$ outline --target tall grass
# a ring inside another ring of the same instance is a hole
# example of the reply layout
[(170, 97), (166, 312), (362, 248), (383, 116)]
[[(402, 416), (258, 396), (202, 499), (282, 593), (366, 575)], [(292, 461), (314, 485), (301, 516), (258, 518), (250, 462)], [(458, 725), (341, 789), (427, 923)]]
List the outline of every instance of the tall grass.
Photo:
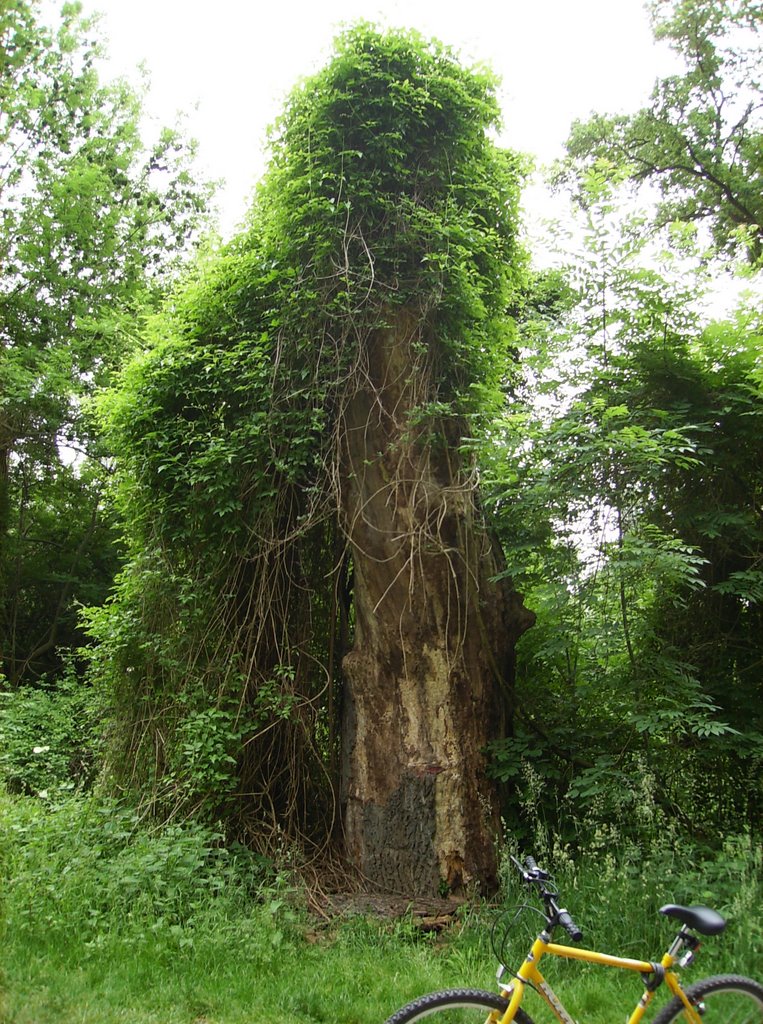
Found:
[(538, 790), (544, 783), (529, 766), (525, 776), (522, 837), (521, 841), (507, 828), (502, 876), (504, 892), (517, 894), (517, 877), (507, 853), (529, 852), (551, 869), (569, 907), (595, 947), (642, 957), (646, 948), (655, 951), (645, 959), (654, 959), (663, 949), (672, 924), (657, 912), (666, 903), (710, 905), (727, 917), (727, 929), (720, 938), (703, 943), (702, 966), (704, 973), (734, 967), (760, 973), (763, 938), (763, 920), (756, 911), (763, 895), (763, 849), (759, 837), (745, 833), (713, 838), (712, 844), (695, 839), (655, 799), (648, 772), (643, 772), (633, 784), (639, 787), (639, 798), (621, 821), (605, 815), (594, 797), (589, 803), (585, 817), (573, 822), (580, 841), (574, 846), (561, 840), (542, 818)]
[[(35, 798), (0, 798), (0, 833), (2, 1024), (124, 1023), (229, 1024), (287, 1018), (336, 1024), (380, 1024), (397, 1006), (429, 990), (457, 984), (493, 988), (495, 963), (489, 944), (489, 928), (499, 908), (477, 904), (464, 908), (456, 924), (441, 938), (423, 935), (411, 920), (381, 921), (364, 918), (330, 922), (310, 916), (288, 873), (241, 850), (227, 850), (217, 831), (186, 823), (152, 831), (119, 805), (72, 797), (51, 808)], [(711, 902), (730, 916), (728, 934), (705, 943), (695, 977), (721, 969), (756, 973), (762, 934), (755, 913), (762, 897), (760, 853), (743, 837), (729, 841), (720, 859), (708, 861), (674, 847), (638, 853), (629, 845), (603, 847), (575, 855), (547, 838), (533, 851), (553, 868), (567, 904), (586, 930), (586, 943), (601, 949), (652, 958), (663, 950), (672, 927), (654, 911), (662, 901)], [(611, 972), (554, 962), (546, 973), (577, 1018), (595, 1024), (611, 1024), (613, 1006), (625, 1013), (640, 996), (640, 981)], [(537, 923), (527, 911), (513, 930), (508, 947), (517, 964)], [(507, 868), (502, 907), (524, 900)], [(545, 1015), (528, 1005), (540, 1024)]]

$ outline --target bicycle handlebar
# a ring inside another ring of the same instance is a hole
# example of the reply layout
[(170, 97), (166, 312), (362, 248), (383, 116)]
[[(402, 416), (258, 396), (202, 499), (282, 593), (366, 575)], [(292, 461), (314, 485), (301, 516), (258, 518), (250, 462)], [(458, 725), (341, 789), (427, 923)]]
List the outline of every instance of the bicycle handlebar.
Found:
[(583, 937), (582, 931), (565, 908), (560, 908), (555, 900), (556, 892), (548, 889), (543, 883), (551, 879), (549, 873), (539, 867), (533, 857), (526, 855), (523, 866), (517, 859), (512, 856), (513, 861), (526, 884), (535, 886), (545, 905), (548, 925), (552, 927), (557, 924), (561, 925), (575, 942), (581, 941)]
[(563, 909), (559, 911), (558, 918), (559, 923), (563, 926), (573, 940), (573, 941), (578, 942), (582, 940), (583, 936), (582, 930), (580, 929), (566, 910)]

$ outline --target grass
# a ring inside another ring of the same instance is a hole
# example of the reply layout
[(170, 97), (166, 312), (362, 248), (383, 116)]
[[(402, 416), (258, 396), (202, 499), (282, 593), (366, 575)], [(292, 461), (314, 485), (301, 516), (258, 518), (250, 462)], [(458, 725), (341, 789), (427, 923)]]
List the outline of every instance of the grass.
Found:
[[(390, 922), (358, 918), (328, 923), (309, 917), (287, 877), (242, 851), (227, 853), (214, 832), (190, 826), (149, 833), (125, 811), (113, 805), (71, 799), (50, 810), (34, 799), (0, 799), (0, 875), (3, 885), (0, 1023), (5, 1024), (118, 1024), (240, 1024), (286, 1019), (337, 1024), (381, 1024), (394, 1009), (424, 992), (457, 984), (494, 989), (495, 960), (490, 949), (489, 929), (496, 912), (474, 906), (441, 938), (422, 935), (409, 920)], [(678, 856), (636, 864), (634, 858), (590, 857), (577, 861), (557, 852), (555, 869), (567, 902), (585, 929), (591, 946), (652, 959), (664, 947), (671, 930), (654, 910), (663, 901), (714, 902), (732, 917), (726, 936), (706, 942), (690, 978), (726, 970), (756, 974), (761, 938), (755, 911), (761, 896), (759, 859), (739, 841), (723, 853), (724, 864), (702, 868)], [(574, 1016), (591, 1024), (611, 1024), (613, 1006), (621, 1019), (641, 995), (638, 978), (582, 965), (554, 962), (545, 973)], [(507, 959), (519, 963), (536, 923), (526, 913), (512, 931)], [(535, 998), (527, 1008), (538, 1024), (551, 1020)], [(512, 903), (520, 895), (510, 889), (505, 896)]]
[[(381, 1021), (401, 1003), (431, 988), (463, 981), (464, 954), (456, 939), (443, 947), (401, 936), (398, 927), (363, 921), (349, 922), (317, 935), (310, 922), (298, 919), (285, 926), (266, 913), (255, 913), (224, 921), (199, 922), (192, 940), (186, 931), (173, 935), (160, 931), (150, 936), (105, 936), (95, 947), (75, 942), (34, 954), (30, 943), (7, 945), (5, 1021), (15, 1024), (105, 1021), (223, 1022), (264, 1021), (286, 1016), (305, 1021)], [(469, 971), (474, 983), (489, 984), (491, 967)]]
[[(398, 936), (394, 927), (362, 922), (346, 923), (316, 941), (304, 927), (274, 946), (271, 955), (262, 955), (270, 933), (266, 928), (256, 934), (251, 952), (237, 942), (227, 943), (218, 933), (205, 936), (195, 946), (182, 948), (163, 938), (141, 943), (105, 941), (97, 951), (75, 947), (35, 954), (28, 946), (9, 958), (6, 968), (7, 993), (3, 1021), (15, 1024), (48, 1024), (54, 1022), (164, 1022), (168, 1024), (234, 1024), (289, 1018), (309, 1022), (382, 1022), (396, 1007), (431, 989), (459, 985), (493, 988), (494, 961), (487, 955), (479, 961), (469, 955), (474, 937), (456, 933), (444, 943), (434, 944)], [(605, 1024), (614, 989), (585, 978), (582, 984), (565, 985), (559, 990), (570, 996), (570, 1005), (593, 1010), (592, 1024)], [(629, 999), (633, 1004), (640, 993), (636, 984)]]

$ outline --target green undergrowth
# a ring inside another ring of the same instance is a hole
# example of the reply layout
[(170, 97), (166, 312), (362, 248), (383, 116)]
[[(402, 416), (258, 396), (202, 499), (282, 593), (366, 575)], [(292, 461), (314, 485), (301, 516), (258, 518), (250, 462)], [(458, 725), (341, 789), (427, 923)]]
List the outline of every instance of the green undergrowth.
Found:
[[(116, 804), (71, 797), (54, 806), (30, 797), (1, 797), (0, 824), (2, 1024), (52, 1024), (56, 1022), (150, 1022), (204, 1024), (269, 1021), (277, 1017), (338, 1024), (382, 1022), (397, 1006), (430, 990), (457, 985), (494, 988), (495, 959), (490, 948), (490, 928), (502, 910), (525, 898), (508, 880), (499, 905), (471, 903), (461, 907), (452, 925), (440, 935), (423, 934), (412, 919), (374, 919), (360, 916), (329, 920), (308, 913), (306, 900), (288, 868), (225, 845), (220, 832), (188, 823), (153, 829)], [(762, 936), (754, 914), (761, 898), (761, 864), (753, 844), (738, 838), (714, 861), (701, 862), (674, 852), (674, 860), (643, 857), (637, 866), (632, 850), (573, 858), (563, 850), (548, 851), (569, 907), (586, 930), (586, 943), (608, 951), (654, 958), (666, 944), (671, 928), (653, 911), (667, 899), (714, 903), (730, 916), (726, 936), (706, 942), (692, 977), (727, 969), (754, 974)], [(547, 976), (577, 1019), (599, 1024), (611, 1021), (612, 1006), (631, 1008), (641, 993), (637, 978), (562, 962), (549, 964)], [(510, 928), (505, 957), (510, 964), (521, 961), (538, 920), (527, 909)], [(534, 1001), (526, 1007), (540, 1024), (547, 1019)]]

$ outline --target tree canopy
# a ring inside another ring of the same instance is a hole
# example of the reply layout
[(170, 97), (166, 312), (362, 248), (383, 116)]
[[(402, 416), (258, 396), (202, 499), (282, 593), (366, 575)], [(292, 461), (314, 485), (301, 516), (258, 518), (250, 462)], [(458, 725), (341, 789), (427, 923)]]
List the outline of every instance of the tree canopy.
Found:
[(148, 146), (141, 137), (141, 97), (124, 82), (100, 83), (96, 68), (99, 47), (94, 21), (82, 17), (80, 5), (67, 3), (55, 30), (42, 22), (37, 3), (13, 0), (0, 11), (0, 257), (0, 499), (0, 670), (11, 680), (36, 679), (56, 665), (55, 647), (77, 636), (72, 598), (88, 603), (108, 587), (116, 563), (109, 534), (100, 523), (98, 445), (83, 413), (83, 399), (104, 383), (136, 337), (135, 320), (144, 306), (158, 298), (161, 279), (177, 262), (204, 217), (211, 189), (190, 172), (193, 149), (176, 129), (165, 130)]
[(756, 266), (763, 256), (763, 104), (760, 91), (762, 5), (754, 0), (657, 0), (651, 4), (655, 39), (667, 41), (685, 64), (685, 71), (657, 81), (649, 105), (632, 115), (599, 115), (573, 125), (567, 148), (573, 164), (593, 166), (597, 161), (606, 160), (637, 184), (652, 183), (661, 193), (660, 224), (676, 221), (707, 222), (719, 251), (740, 250)]

